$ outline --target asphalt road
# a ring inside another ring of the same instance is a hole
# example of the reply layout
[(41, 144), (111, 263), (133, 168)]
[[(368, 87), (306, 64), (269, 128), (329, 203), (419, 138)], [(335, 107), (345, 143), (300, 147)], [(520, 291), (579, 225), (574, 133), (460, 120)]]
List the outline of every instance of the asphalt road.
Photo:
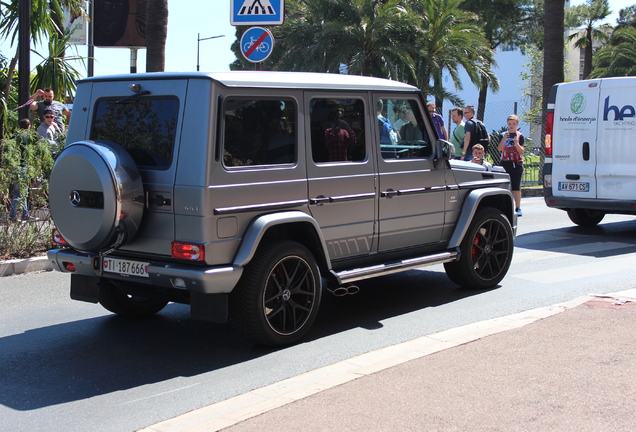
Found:
[(545, 207), (542, 198), (524, 198), (513, 263), (510, 272), (497, 289), (474, 292), (462, 290), (450, 282), (439, 265), (359, 283), (362, 291), (357, 295), (338, 298), (325, 295), (319, 317), (306, 342), (293, 347), (276, 351), (255, 346), (237, 336), (230, 327), (192, 321), (187, 306), (170, 305), (153, 319), (137, 322), (112, 315), (99, 306), (70, 300), (67, 275), (50, 272), (0, 278), (0, 431), (133, 431), (197, 408), (354, 356), (449, 328), (562, 302), (590, 293), (604, 293), (633, 288), (633, 263), (636, 256), (636, 217), (608, 216), (598, 228), (584, 229), (574, 226), (563, 212)]

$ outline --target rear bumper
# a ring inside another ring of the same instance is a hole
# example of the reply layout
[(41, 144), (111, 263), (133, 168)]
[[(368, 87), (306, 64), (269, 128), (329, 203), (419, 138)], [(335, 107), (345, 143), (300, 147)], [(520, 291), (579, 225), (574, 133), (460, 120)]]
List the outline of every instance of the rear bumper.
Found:
[[(70, 249), (57, 249), (48, 251), (47, 256), (54, 269), (61, 272), (79, 274), (89, 276), (95, 276), (153, 286), (182, 289), (188, 291), (208, 294), (229, 293), (236, 285), (242, 274), (243, 268), (234, 266), (200, 267), (191, 266), (169, 262), (153, 261), (148, 267), (149, 278), (123, 275), (102, 272), (102, 261), (99, 255), (81, 253)], [(75, 271), (67, 271), (67, 263), (75, 266)], [(108, 255), (112, 258), (120, 257)], [(174, 283), (179, 279), (179, 284)]]
[(636, 214), (636, 200), (619, 200), (597, 199), (585, 199), (573, 197), (556, 197), (547, 193), (544, 198), (547, 206), (564, 210), (571, 209), (582, 209), (598, 211), (606, 213), (621, 214)]

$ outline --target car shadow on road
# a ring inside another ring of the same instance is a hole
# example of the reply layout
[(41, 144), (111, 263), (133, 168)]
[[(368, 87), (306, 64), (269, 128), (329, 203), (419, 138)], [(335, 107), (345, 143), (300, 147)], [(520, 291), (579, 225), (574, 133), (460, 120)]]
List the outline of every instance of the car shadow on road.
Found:
[(546, 251), (546, 252), (567, 250), (567, 253), (597, 257), (615, 256), (628, 253), (636, 252), (636, 221), (622, 221), (624, 222), (602, 223), (596, 226), (588, 227), (575, 226), (541, 231), (518, 235), (515, 240), (515, 247), (525, 249)]
[[(170, 304), (156, 316), (146, 320), (133, 320), (113, 315), (81, 320), (30, 330), (23, 333), (0, 338), (0, 404), (16, 410), (25, 411), (81, 400), (184, 376), (194, 376), (251, 360), (275, 351), (252, 344), (236, 334), (229, 325), (221, 325), (191, 320), (187, 305)], [(462, 290), (451, 282), (443, 272), (416, 270), (361, 282), (359, 295), (335, 297), (325, 291), (318, 319), (305, 340), (310, 341), (358, 327), (369, 329), (380, 328), (382, 320), (426, 308), (449, 303), (483, 292)]]

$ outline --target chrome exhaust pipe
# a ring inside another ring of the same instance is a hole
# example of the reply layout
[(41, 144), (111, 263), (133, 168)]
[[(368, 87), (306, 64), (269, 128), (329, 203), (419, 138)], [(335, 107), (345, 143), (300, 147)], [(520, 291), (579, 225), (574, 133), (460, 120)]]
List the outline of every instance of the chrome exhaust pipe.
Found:
[(328, 287), (328, 291), (332, 293), (333, 295), (337, 297), (341, 297), (347, 295), (352, 295), (357, 294), (360, 290), (358, 286), (354, 285), (350, 285), (346, 286), (341, 286), (334, 289), (329, 289)]

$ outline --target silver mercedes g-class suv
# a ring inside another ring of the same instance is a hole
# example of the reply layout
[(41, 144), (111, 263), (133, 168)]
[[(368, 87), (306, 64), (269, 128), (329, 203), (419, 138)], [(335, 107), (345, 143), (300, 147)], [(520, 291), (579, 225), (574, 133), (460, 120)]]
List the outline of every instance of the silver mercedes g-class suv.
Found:
[(71, 298), (99, 304), (117, 314), (135, 317), (153, 316), (171, 301), (191, 305), (191, 317), (217, 322), (231, 321), (239, 331), (259, 343), (275, 346), (293, 344), (303, 337), (316, 318), (323, 289), (338, 294), (356, 291), (355, 281), (443, 262), (449, 278), (463, 287), (481, 289), (495, 286), (504, 278), (512, 259), (516, 221), (508, 174), (452, 159), (452, 145), (436, 138), (421, 91), (411, 85), (378, 78), (332, 74), (245, 71), (216, 73), (157, 73), (96, 77), (79, 81), (66, 148), (58, 155), (50, 179), (50, 207), (60, 247), (47, 253), (56, 271), (71, 273)]

